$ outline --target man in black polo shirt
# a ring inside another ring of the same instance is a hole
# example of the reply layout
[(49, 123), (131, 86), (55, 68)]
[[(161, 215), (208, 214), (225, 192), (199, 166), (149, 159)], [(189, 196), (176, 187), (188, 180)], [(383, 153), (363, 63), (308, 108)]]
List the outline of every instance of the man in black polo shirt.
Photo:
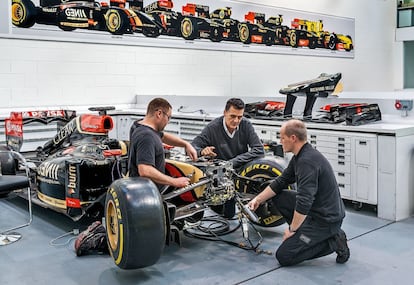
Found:
[[(344, 263), (349, 259), (350, 254), (345, 233), (341, 228), (342, 222), (345, 216), (344, 204), (340, 196), (338, 185), (331, 166), (327, 160), (322, 154), (307, 143), (307, 132), (304, 122), (294, 119), (283, 124), (281, 128), (281, 143), (285, 152), (292, 152), (294, 155), (290, 161), (288, 166), (279, 177), (278, 177), (248, 204), (252, 210), (256, 210), (260, 204), (271, 198), (289, 225), (284, 234), (282, 243), (276, 252), (276, 258), (282, 266), (289, 266), (304, 261), (337, 252), (336, 263)], [(297, 182), (297, 191), (287, 190), (288, 185)]]

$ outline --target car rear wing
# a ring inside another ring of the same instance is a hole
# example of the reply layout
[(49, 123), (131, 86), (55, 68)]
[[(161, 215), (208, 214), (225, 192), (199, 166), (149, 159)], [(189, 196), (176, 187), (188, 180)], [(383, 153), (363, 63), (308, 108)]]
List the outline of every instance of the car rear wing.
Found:
[(209, 18), (209, 6), (197, 4), (187, 3), (186, 5), (182, 7), (182, 14), (185, 16), (193, 16), (203, 18)]
[(76, 117), (76, 111), (70, 110), (46, 110), (44, 111), (33, 111), (15, 112), (11, 112), (9, 117), (5, 119), (5, 129), (6, 143), (9, 148), (15, 151), (20, 151), (23, 144), (24, 129), (23, 126), (29, 124), (36, 122), (46, 125), (52, 122), (61, 122), (65, 123)]

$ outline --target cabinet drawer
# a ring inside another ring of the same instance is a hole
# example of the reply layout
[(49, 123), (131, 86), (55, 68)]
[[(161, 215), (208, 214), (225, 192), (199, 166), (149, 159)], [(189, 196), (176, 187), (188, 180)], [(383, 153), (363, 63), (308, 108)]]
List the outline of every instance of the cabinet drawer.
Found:
[(351, 171), (351, 162), (349, 161), (330, 161), (331, 164), (334, 171), (346, 173), (346, 172), (350, 173)]
[(350, 172), (339, 172), (335, 171), (335, 176), (338, 183), (338, 184), (342, 184), (349, 185), (351, 184), (351, 176)]
[(323, 154), (329, 154), (345, 156), (350, 156), (351, 152), (351, 150), (349, 149), (342, 149), (334, 148), (324, 147), (312, 146), (314, 147)]
[(350, 184), (346, 184), (338, 183), (338, 187), (340, 192), (341, 197), (347, 199), (351, 199), (351, 186)]
[(328, 135), (322, 134), (311, 134), (308, 136), (309, 140), (316, 141), (321, 141), (337, 143), (349, 143), (351, 142), (351, 138), (346, 136)]
[(340, 154), (336, 153), (331, 153), (323, 152), (321, 151), (324, 156), (330, 161), (345, 161), (350, 162), (351, 160), (351, 156), (349, 155)]
[(317, 140), (315, 141), (311, 140), (310, 143), (314, 146), (319, 149), (321, 147), (339, 149), (345, 149), (349, 150), (351, 149), (351, 145), (350, 143), (340, 142), (321, 141)]

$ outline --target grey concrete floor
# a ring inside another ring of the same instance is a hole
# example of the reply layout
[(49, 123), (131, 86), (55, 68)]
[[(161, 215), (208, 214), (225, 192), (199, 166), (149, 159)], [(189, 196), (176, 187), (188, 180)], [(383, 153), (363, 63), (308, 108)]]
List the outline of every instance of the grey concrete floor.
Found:
[[(74, 222), (65, 216), (34, 205), (34, 221), (29, 227), (18, 230), (24, 237), (14, 244), (0, 247), (0, 284), (57, 284), (62, 285), (83, 284), (250, 284), (391, 284), (411, 280), (414, 275), (413, 269), (414, 259), (414, 217), (398, 222), (394, 222), (378, 219), (373, 211), (355, 211), (351, 208), (347, 208), (347, 216), (344, 221), (343, 227), (348, 236), (351, 258), (345, 265), (335, 263), (336, 254), (305, 262), (293, 267), (280, 267), (273, 254), (281, 241), (285, 225), (273, 228), (257, 228), (265, 239), (259, 249), (272, 252), (270, 255), (241, 249), (223, 242), (208, 241), (191, 238), (182, 234), (182, 242), (180, 246), (176, 244), (166, 247), (164, 254), (156, 264), (147, 268), (127, 271), (116, 267), (109, 255), (93, 255), (77, 257), (73, 249), (75, 235), (67, 234), (75, 228), (83, 230), (87, 227), (89, 221)], [(24, 222), (26, 211), (26, 201), (19, 197), (0, 199), (0, 230)], [(237, 242), (244, 242), (241, 231), (237, 231), (221, 238)], [(64, 237), (54, 241), (59, 235)]]

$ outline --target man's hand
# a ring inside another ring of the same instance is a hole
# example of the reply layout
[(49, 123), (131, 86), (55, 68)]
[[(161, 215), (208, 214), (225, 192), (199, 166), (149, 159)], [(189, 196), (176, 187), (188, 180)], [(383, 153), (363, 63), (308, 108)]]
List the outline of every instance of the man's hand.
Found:
[(284, 241), (289, 238), (295, 234), (295, 232), (292, 232), (288, 229), (290, 228), (286, 228), (284, 232), (283, 238), (283, 242)]
[(187, 145), (186, 143), (185, 150), (187, 155), (194, 161), (196, 161), (198, 157), (197, 154), (197, 152), (193, 146), (189, 143)]
[(179, 188), (185, 187), (185, 186), (189, 185), (190, 181), (190, 179), (186, 177), (177, 177), (179, 178), (175, 178), (174, 177), (172, 186)]
[(249, 208), (250, 209), (254, 211), (259, 207), (261, 203), (257, 198), (257, 197), (253, 198), (247, 205)]
[(215, 148), (214, 146), (208, 146), (203, 149), (202, 149), (200, 153), (202, 156), (206, 156), (215, 157), (218, 155), (214, 152)]

